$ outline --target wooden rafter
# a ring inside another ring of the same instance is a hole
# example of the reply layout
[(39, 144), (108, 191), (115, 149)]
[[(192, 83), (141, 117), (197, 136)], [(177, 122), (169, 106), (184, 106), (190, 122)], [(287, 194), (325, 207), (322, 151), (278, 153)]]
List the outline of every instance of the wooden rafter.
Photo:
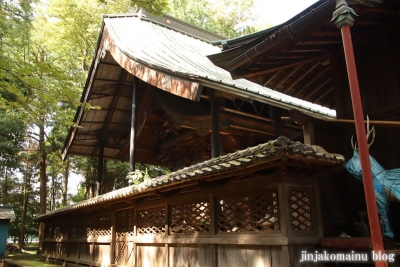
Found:
[(294, 92), (293, 96), (296, 97), (306, 88), (309, 86), (324, 74), (330, 69), (329, 67), (325, 67), (322, 71), (315, 76), (305, 85), (300, 88)]
[(278, 71), (271, 76), (270, 78), (266, 79), (267, 80), (263, 82), (262, 85), (265, 86), (271, 82), (269, 81), (272, 81), (276, 76), (280, 74), (282, 70), (280, 70)]
[(305, 77), (319, 65), (320, 65), (320, 63), (319, 61), (314, 64), (308, 69), (297, 78), (293, 81), (292, 81), (290, 85), (287, 86), (283, 92), (283, 93), (287, 93), (291, 89), (300, 81)]
[(300, 65), (312, 62), (321, 61), (325, 59), (330, 57), (329, 53), (320, 57), (300, 60), (292, 60), (285, 62), (284, 62), (279, 66), (271, 67), (265, 68), (267, 67), (256, 69), (258, 70), (237, 70), (232, 72), (232, 76), (236, 79), (241, 78), (247, 78), (255, 76), (262, 75), (280, 70), (294, 67)]
[(324, 86), (329, 82), (330, 82), (332, 78), (331, 76), (329, 77), (317, 87), (311, 92), (303, 98), (304, 100), (308, 101), (311, 96), (317, 92)]
[(295, 67), (291, 70), (289, 74), (286, 74), (282, 75), (282, 76), (277, 82), (273, 88), (275, 90), (289, 77), (290, 77), (296, 73), (302, 66), (305, 66), (302, 64), (300, 65), (299, 65)]
[(314, 101), (312, 102), (315, 103), (322, 99), (323, 98), (333, 90), (333, 87), (330, 87), (329, 89), (324, 92), (326, 93), (324, 93), (320, 96)]

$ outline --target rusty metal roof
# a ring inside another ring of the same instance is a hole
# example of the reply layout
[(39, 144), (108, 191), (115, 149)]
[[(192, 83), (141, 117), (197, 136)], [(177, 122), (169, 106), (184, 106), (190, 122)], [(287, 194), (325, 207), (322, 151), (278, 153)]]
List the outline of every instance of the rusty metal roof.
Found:
[(110, 16), (104, 18), (104, 27), (108, 32), (110, 36), (110, 41), (114, 42), (115, 46), (120, 52), (131, 60), (140, 62), (152, 68), (180, 77), (186, 78), (202, 85), (212, 85), (211, 87), (223, 91), (227, 90), (231, 93), (244, 96), (251, 98), (263, 99), (263, 102), (270, 103), (280, 107), (291, 108), (295, 107), (310, 112), (331, 117), (335, 117), (335, 111), (330, 109), (283, 94), (243, 79), (233, 80), (228, 72), (214, 65), (206, 56), (220, 51), (218, 47), (213, 46), (209, 42), (184, 33), (166, 25), (161, 24), (148, 18), (135, 16), (114, 17)]
[[(127, 187), (74, 204), (66, 207), (51, 211), (37, 217), (39, 221), (52, 216), (67, 212), (99, 205), (116, 203), (127, 198), (135, 198), (147, 193), (162, 189), (172, 188), (178, 184), (184, 186), (194, 180), (205, 179), (208, 177), (221, 175), (228, 171), (244, 169), (245, 168), (249, 169), (251, 165), (261, 164), (286, 157), (298, 162), (308, 162), (300, 167), (305, 169), (320, 166), (320, 168), (339, 168), (343, 166), (345, 159), (342, 155), (329, 153), (319, 146), (309, 145), (291, 141), (282, 135), (276, 140), (272, 140), (266, 143), (205, 161), (159, 177), (145, 181), (140, 184)], [(296, 162), (296, 166), (300, 165)]]

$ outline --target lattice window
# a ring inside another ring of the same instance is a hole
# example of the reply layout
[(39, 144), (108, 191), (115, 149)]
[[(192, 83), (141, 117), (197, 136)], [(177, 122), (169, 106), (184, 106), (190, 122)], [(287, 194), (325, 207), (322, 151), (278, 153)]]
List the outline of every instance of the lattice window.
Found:
[(66, 239), (64, 238), (68, 238), (69, 224), (69, 222), (67, 221), (63, 221), (62, 223), (61, 221), (60, 229), (61, 227), (60, 232), (60, 237)]
[(82, 224), (81, 236), (87, 238), (94, 237), (94, 218), (92, 217), (88, 218), (83, 219)]
[(58, 238), (62, 237), (61, 232), (61, 230), (60, 223), (58, 222), (54, 224), (53, 227), (53, 236), (51, 237), (55, 238)]
[(165, 208), (160, 208), (158, 209), (146, 210), (138, 211), (138, 226), (137, 230), (138, 234), (161, 234), (165, 233), (165, 227), (166, 221)]
[(73, 219), (69, 221), (70, 225), (69, 230), (69, 237), (74, 238), (79, 237), (80, 235), (81, 221), (78, 219)]
[(218, 232), (254, 232), (270, 230), (280, 230), (278, 220), (279, 216), (278, 205), (278, 198), (277, 189), (265, 191), (261, 194), (251, 196), (231, 198), (220, 199), (218, 207)]
[(210, 204), (207, 202), (201, 202), (192, 204), (171, 206), (171, 233), (204, 233), (209, 232), (211, 228), (210, 223)]
[(299, 231), (306, 230), (312, 230), (312, 223), (311, 208), (310, 197), (311, 193), (309, 191), (291, 190), (290, 193), (290, 201), (291, 213), (292, 229), (296, 231), (301, 230)]
[(46, 223), (45, 226), (45, 238), (50, 238), (48, 239), (52, 238), (53, 234), (53, 228), (52, 224), (48, 223)]
[(116, 235), (119, 237), (130, 236), (134, 236), (134, 210), (132, 209), (128, 209), (130, 210), (126, 210), (118, 211), (116, 214)]
[(111, 228), (112, 224), (111, 221), (111, 217), (109, 213), (108, 215), (106, 215), (100, 216), (96, 218), (96, 236), (111, 236)]

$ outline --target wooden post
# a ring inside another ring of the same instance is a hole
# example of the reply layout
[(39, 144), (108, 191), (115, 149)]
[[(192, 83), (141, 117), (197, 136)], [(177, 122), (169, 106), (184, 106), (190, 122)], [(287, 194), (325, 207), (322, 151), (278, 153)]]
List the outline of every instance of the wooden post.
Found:
[(98, 162), (97, 181), (98, 182), (97, 187), (98, 185), (97, 191), (97, 195), (101, 195), (102, 194), (103, 174), (104, 153), (104, 142), (102, 139), (99, 144), (99, 151)]
[[(165, 235), (164, 233), (165, 238), (168, 238), (169, 234), (169, 228), (170, 222), (169, 217), (169, 207), (167, 201), (164, 205), (165, 209)], [(165, 246), (166, 263), (165, 267), (170, 267), (169, 263), (170, 261), (169, 244), (166, 243)]]
[(212, 129), (211, 137), (212, 145), (211, 149), (212, 151), (212, 158), (214, 158), (219, 157), (221, 153), (220, 138), (220, 123), (219, 119), (220, 103), (220, 98), (216, 97), (216, 93), (214, 89), (212, 92), (211, 103), (211, 109)]
[(314, 137), (314, 133), (313, 124), (312, 122), (308, 122), (308, 123), (302, 125), (303, 128), (304, 144), (308, 144), (311, 145), (315, 144)]
[(116, 237), (116, 211), (112, 211), (111, 216), (111, 232), (110, 257), (110, 262), (111, 264), (115, 264), (115, 257)]
[(277, 107), (269, 106), (269, 108), (270, 118), (273, 120), (274, 130), (276, 138), (282, 135), (283, 133), (282, 128), (283, 130), (282, 115), (282, 109), (281, 109)]
[[(348, 5), (345, 0), (336, 0), (336, 9), (333, 15), (333, 19), (336, 25), (341, 31), (347, 70), (352, 103), (359, 150), (365, 196), (371, 235), (374, 253), (380, 253), (385, 254), (381, 232), (373, 181), (369, 153), (364, 124), (364, 118), (360, 92), (357, 73), (353, 47), (350, 28), (353, 24), (354, 19), (353, 16), (354, 11)], [(383, 261), (376, 261), (374, 266), (387, 266), (387, 262)]]
[[(209, 197), (210, 204), (211, 228), (211, 235), (214, 239), (215, 235), (216, 237), (218, 225), (217, 224), (217, 217), (218, 215), (216, 209), (217, 202), (216, 204), (215, 198), (213, 194), (210, 194)], [(218, 252), (217, 250), (218, 248), (216, 244), (212, 244), (211, 247), (212, 254), (211, 257), (211, 266), (213, 267), (217, 267), (218, 265)]]
[(131, 122), (130, 143), (130, 172), (133, 172), (135, 169), (135, 149), (136, 131), (135, 126), (136, 128), (136, 99), (138, 87), (138, 78), (134, 76), (133, 86), (132, 91), (132, 101)]

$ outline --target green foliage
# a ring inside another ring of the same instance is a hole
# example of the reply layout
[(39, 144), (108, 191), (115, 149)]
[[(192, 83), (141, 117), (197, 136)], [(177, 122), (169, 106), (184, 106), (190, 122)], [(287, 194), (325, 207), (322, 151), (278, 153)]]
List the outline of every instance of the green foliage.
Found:
[[(7, 180), (7, 203), (13, 207), (17, 219), (10, 221), (9, 236), (18, 237), (20, 232), (21, 221), (23, 210), (23, 201), (24, 196), (23, 187), (23, 179), (19, 177), (12, 173)], [(25, 219), (25, 229), (24, 234), (27, 236), (38, 236), (38, 223), (34, 219), (39, 213), (38, 193), (37, 189), (32, 186), (32, 183), (28, 183), (27, 194), (28, 205), (27, 206), (27, 211)], [(23, 175), (35, 175), (34, 171), (33, 173), (26, 173)], [(1, 180), (1, 185), (4, 189), (4, 180)]]
[(135, 171), (131, 172), (128, 173), (126, 177), (129, 182), (130, 186), (132, 184), (139, 184), (145, 181), (162, 175), (167, 174), (170, 172), (167, 168), (160, 166), (156, 166), (147, 164), (143, 164), (137, 163), (135, 166)]
[(25, 136), (26, 126), (21, 117), (19, 113), (13, 112), (7, 112), (3, 110), (0, 110), (0, 166), (5, 167), (16, 168), (18, 164), (19, 160), (19, 153), (23, 148), (23, 144)]
[(251, 25), (253, 24), (254, 19), (254, 15), (252, 12), (253, 4), (253, 0), (222, 0), (218, 1), (206, 0), (200, 0), (196, 1), (188, 0), (170, 0), (171, 15), (193, 25), (197, 26), (226, 37), (232, 38), (253, 32), (254, 30)]

